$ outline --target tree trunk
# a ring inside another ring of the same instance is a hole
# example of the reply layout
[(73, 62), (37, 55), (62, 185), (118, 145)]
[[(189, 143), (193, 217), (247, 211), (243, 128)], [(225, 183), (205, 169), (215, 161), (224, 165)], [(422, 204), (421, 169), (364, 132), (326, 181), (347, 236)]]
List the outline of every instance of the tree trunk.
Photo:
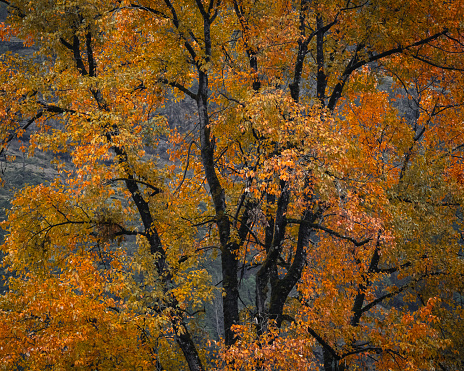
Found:
[(221, 255), (224, 293), (223, 300), (224, 326), (225, 341), (226, 345), (232, 345), (234, 342), (234, 334), (231, 327), (238, 322), (239, 317), (238, 312), (238, 281), (237, 277), (238, 269), (238, 263), (236, 251), (238, 248), (238, 244), (230, 241), (230, 231), (231, 227), (229, 219), (226, 213), (226, 209), (225, 192), (221, 185), (216, 172), (214, 160), (214, 144), (211, 139), (208, 111), (208, 75), (199, 69), (199, 89), (197, 103), (200, 127), (201, 154), (202, 162), (216, 214), (216, 223), (218, 227), (221, 246), (222, 251)]
[(341, 365), (339, 359), (335, 357), (334, 356), (327, 348), (323, 347), (323, 355), (324, 367), (324, 371), (344, 371), (345, 367)]
[(221, 257), (222, 265), (223, 285), (225, 296), (223, 296), (223, 305), (224, 327), (225, 345), (232, 345), (235, 341), (234, 333), (232, 330), (232, 326), (238, 323), (239, 318), (238, 313), (238, 281), (237, 276), (238, 268), (237, 255), (233, 252), (235, 249), (227, 248), (222, 251)]
[(172, 321), (175, 333), (175, 338), (181, 349), (188, 364), (190, 371), (203, 371), (204, 369), (193, 341), (190, 334), (187, 329), (185, 323), (181, 317), (177, 317), (177, 319), (173, 319)]

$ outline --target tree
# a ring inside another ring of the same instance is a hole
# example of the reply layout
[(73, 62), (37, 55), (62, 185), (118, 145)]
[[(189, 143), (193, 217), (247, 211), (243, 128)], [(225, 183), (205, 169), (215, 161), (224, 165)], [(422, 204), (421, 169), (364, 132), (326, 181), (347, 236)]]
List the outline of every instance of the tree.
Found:
[[(461, 245), (463, 188), (462, 136), (463, 66), (462, 4), (443, 1), (267, 1), (225, 0), (103, 1), (81, 0), (55, 2), (12, 0), (9, 4), (9, 26), (2, 26), (2, 37), (19, 36), (37, 49), (33, 59), (4, 54), (1, 61), (1, 110), (3, 149), (27, 130), (33, 133), (26, 149), (31, 156), (37, 150), (70, 155), (72, 164), (55, 159), (59, 174), (53, 182), (19, 190), (6, 220), (5, 261), (15, 273), (1, 302), (0, 342), (3, 368), (183, 369), (200, 370), (211, 367), (238, 369), (308, 369), (321, 361), (327, 371), (374, 365), (378, 369), (452, 369), (458, 366), (462, 343), (460, 332), (462, 281)], [(204, 266), (218, 253), (221, 259), (224, 333), (218, 356), (207, 354), (212, 348), (198, 324), (202, 305), (213, 298), (215, 286)], [(178, 132), (168, 126), (162, 108), (170, 99), (194, 101), (195, 130)], [(239, 297), (244, 276), (255, 278), (255, 304), (245, 307)], [(170, 162), (162, 163), (153, 150), (162, 140), (169, 144)]]

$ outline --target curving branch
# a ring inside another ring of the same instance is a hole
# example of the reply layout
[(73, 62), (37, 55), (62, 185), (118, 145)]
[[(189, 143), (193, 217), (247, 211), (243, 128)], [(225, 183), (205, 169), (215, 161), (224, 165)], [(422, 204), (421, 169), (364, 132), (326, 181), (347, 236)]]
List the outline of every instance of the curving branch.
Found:
[(310, 334), (318, 341), (321, 346), (329, 352), (336, 361), (340, 360), (340, 356), (337, 353), (334, 348), (329, 345), (324, 339), (315, 332), (312, 328), (308, 327), (307, 329)]
[[(133, 181), (137, 183), (142, 184), (146, 186), (154, 191), (150, 196), (156, 195), (157, 194), (162, 193), (162, 190), (160, 188), (156, 187), (149, 183), (144, 181), (134, 179), (130, 179)], [(112, 182), (121, 181), (126, 181), (131, 180), (128, 178), (112, 178), (107, 181), (106, 184), (108, 184)]]
[(392, 292), (385, 294), (374, 300), (370, 303), (364, 306), (360, 311), (361, 313), (365, 313), (378, 304), (382, 302), (386, 299), (390, 298), (402, 292), (416, 283), (427, 277), (441, 275), (445, 273), (443, 272), (431, 272), (433, 273), (424, 274), (417, 278), (412, 280), (408, 283), (402, 286), (396, 290)]
[[(10, 134), (1, 144), (0, 155), (2, 155), (5, 151), (7, 147), (8, 143), (9, 143), (17, 137), (17, 131), (15, 132)], [(30, 119), (22, 126), (21, 131), (24, 131), (28, 129), (30, 125), (31, 125), (38, 119), (43, 116), (44, 111), (42, 110)]]
[(356, 247), (359, 247), (364, 245), (370, 242), (373, 239), (370, 237), (363, 240), (359, 241), (352, 237), (340, 234), (340, 233), (333, 230), (329, 228), (322, 226), (323, 225), (313, 223), (303, 220), (289, 218), (287, 221), (288, 223), (299, 224), (305, 224), (312, 228), (321, 230), (325, 232), (330, 235), (334, 236), (338, 238), (352, 242)]
[(339, 80), (339, 81), (334, 88), (330, 97), (327, 108), (330, 110), (334, 110), (337, 103), (342, 94), (343, 89), (351, 74), (359, 68), (365, 65), (393, 55), (402, 53), (416, 47), (427, 44), (447, 34), (449, 29), (445, 28), (442, 31), (413, 43), (405, 46), (399, 45), (399, 46), (377, 54), (371, 54), (368, 58), (358, 59), (358, 54), (365, 46), (363, 42), (358, 45), (352, 58), (346, 67)]
[(176, 82), (173, 82), (163, 78), (164, 79), (159, 79), (157, 80), (161, 83), (177, 89), (183, 93), (187, 95), (191, 98), (195, 100), (198, 100), (198, 94), (196, 94), (192, 92), (187, 88), (181, 84)]

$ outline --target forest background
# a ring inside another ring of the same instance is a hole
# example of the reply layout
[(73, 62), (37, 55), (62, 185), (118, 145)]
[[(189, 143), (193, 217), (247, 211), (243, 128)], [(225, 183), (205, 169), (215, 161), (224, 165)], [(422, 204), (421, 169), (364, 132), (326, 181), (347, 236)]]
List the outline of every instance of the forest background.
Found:
[(244, 1), (234, 0), (92, 1), (0, 1), (8, 7), (9, 19), (1, 25), (0, 104), (3, 199), (5, 209), (3, 250), (6, 281), (0, 301), (0, 364), (3, 369), (167, 369), (305, 370), (309, 369), (450, 370), (463, 368), (462, 280), (463, 124), (463, 3), (459, 1)]

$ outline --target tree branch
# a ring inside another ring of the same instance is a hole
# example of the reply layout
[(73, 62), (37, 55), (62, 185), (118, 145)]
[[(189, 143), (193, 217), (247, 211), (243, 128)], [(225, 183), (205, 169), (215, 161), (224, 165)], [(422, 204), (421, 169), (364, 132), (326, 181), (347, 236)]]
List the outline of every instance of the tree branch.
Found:
[(89, 76), (93, 77), (96, 76), (96, 65), (95, 60), (93, 54), (92, 41), (92, 37), (91, 32), (87, 32), (86, 35), (86, 42), (87, 56), (89, 72)]
[[(154, 190), (154, 192), (150, 195), (152, 196), (157, 194), (162, 193), (162, 190), (159, 188), (152, 185), (151, 184), (144, 181), (133, 179), (131, 179), (133, 181), (137, 183), (142, 184)], [(111, 179), (110, 179), (106, 182), (107, 184), (111, 182), (122, 181), (126, 181), (131, 180), (128, 178), (113, 178)]]
[(147, 6), (144, 6), (136, 4), (131, 3), (129, 6), (124, 6), (117, 9), (134, 9), (146, 11), (155, 15), (159, 16), (163, 18), (169, 18), (166, 14), (162, 13), (162, 12)]
[(418, 282), (424, 278), (431, 276), (434, 276), (444, 274), (443, 272), (432, 272), (434, 273), (425, 274), (413, 280), (394, 291), (384, 295), (374, 300), (370, 303), (363, 307), (360, 311), (362, 313), (368, 311), (372, 308), (386, 299), (394, 296), (400, 293), (406, 289), (412, 286), (413, 284)]
[[(43, 110), (41, 110), (33, 117), (27, 121), (21, 129), (21, 131), (24, 131), (38, 119), (43, 116)], [(17, 131), (13, 133), (12, 133), (5, 139), (1, 145), (2, 147), (0, 151), (1, 156), (4, 152), (7, 146), (7, 144), (17, 137)]]
[(333, 348), (317, 334), (314, 330), (309, 327), (308, 326), (308, 331), (323, 347), (324, 348), (333, 356), (333, 358), (337, 360), (337, 361), (341, 359), (340, 358)]
[(184, 86), (182, 84), (175, 82), (170, 82), (169, 80), (165, 79), (158, 79), (159, 82), (177, 89), (179, 90), (193, 99), (196, 100), (198, 99), (198, 94), (196, 94), (192, 92)]
[(343, 235), (333, 230), (323, 226), (319, 224), (315, 224), (304, 220), (294, 219), (291, 218), (286, 220), (288, 223), (299, 224), (306, 224), (310, 226), (312, 228), (321, 230), (329, 234), (338, 238), (346, 240), (351, 242), (357, 247), (363, 246), (372, 240), (372, 238), (370, 237), (363, 240), (359, 241), (352, 237)]
[(435, 34), (406, 46), (399, 46), (375, 55), (368, 56), (370, 58), (359, 60), (357, 58), (358, 52), (364, 47), (364, 43), (359, 44), (352, 59), (350, 61), (346, 67), (333, 91), (329, 100), (328, 109), (333, 110), (335, 107), (341, 95), (345, 84), (352, 72), (365, 65), (382, 59), (386, 57), (406, 51), (412, 48), (426, 44), (448, 33), (447, 27), (444, 30)]
[(418, 55), (411, 54), (411, 57), (427, 64), (431, 66), (446, 70), (455, 71), (460, 71), (460, 72), (464, 71), (464, 69), (462, 68), (452, 67), (441, 65), (432, 61), (431, 61), (428, 59), (421, 57)]

